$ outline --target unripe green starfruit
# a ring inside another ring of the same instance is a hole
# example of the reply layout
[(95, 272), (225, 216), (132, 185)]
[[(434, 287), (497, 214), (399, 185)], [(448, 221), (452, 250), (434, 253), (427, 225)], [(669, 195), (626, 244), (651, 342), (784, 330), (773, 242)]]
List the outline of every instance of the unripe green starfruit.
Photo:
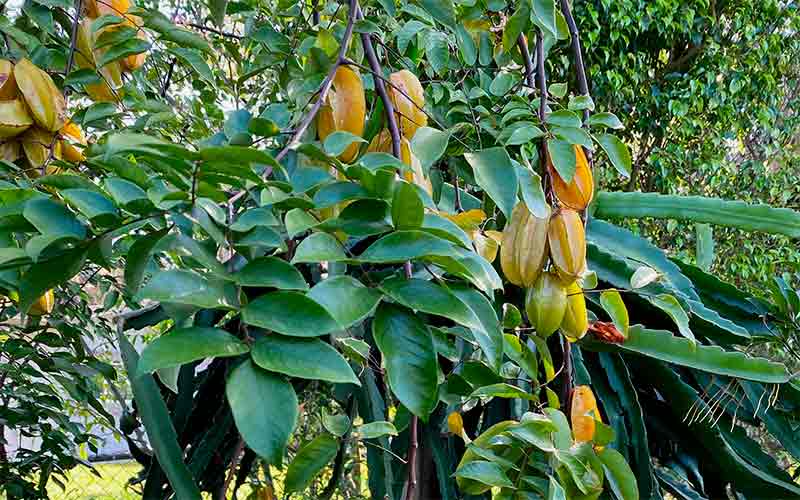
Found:
[(548, 217), (540, 218), (533, 215), (524, 203), (520, 202), (513, 210), (511, 216), (504, 229), (500, 249), (501, 267), (508, 281), (518, 286), (529, 287), (535, 283), (541, 272), (546, 262), (548, 253)]
[(544, 272), (539, 277), (536, 282), (527, 292), (525, 302), (526, 311), (531, 325), (540, 337), (546, 338), (558, 329), (563, 320), (567, 305), (566, 288), (558, 276), (550, 272)]
[(582, 338), (588, 330), (588, 319), (584, 294), (577, 281), (575, 281), (568, 286), (566, 290), (567, 296), (567, 304), (563, 320), (560, 328), (568, 340), (574, 341)]
[(560, 277), (567, 283), (575, 281), (584, 271), (586, 267), (586, 251), (585, 232), (583, 224), (578, 213), (574, 210), (562, 207), (551, 216), (548, 231), (548, 239), (550, 250), (550, 257)]
[(14, 77), (34, 120), (39, 127), (52, 132), (58, 131), (64, 124), (66, 120), (66, 104), (63, 94), (56, 86), (49, 74), (36, 66), (29, 59), (22, 59), (14, 67)]

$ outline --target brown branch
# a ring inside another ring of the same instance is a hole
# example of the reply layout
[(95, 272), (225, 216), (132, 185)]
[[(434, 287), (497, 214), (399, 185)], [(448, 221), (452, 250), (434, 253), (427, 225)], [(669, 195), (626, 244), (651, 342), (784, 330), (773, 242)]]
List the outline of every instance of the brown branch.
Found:
[(336, 60), (329, 70), (325, 78), (321, 84), (317, 100), (312, 107), (283, 149), (276, 155), (275, 160), (280, 161), (288, 152), (293, 145), (297, 143), (313, 121), (326, 99), (328, 93), (332, 86), (333, 80), (338, 69), (345, 61), (345, 55), (352, 37), (357, 12), (359, 12), (357, 0), (350, 0), (350, 11), (346, 28), (342, 38), (340, 49)]
[[(360, 35), (365, 55), (372, 73), (376, 91), (383, 103), (387, 119), (387, 125), (392, 141), (392, 153), (396, 158), (401, 159), (401, 138), (393, 103), (388, 95), (383, 79), (379, 78), (382, 74), (381, 66), (377, 58), (371, 38), (369, 33), (361, 33)], [(363, 19), (363, 15), (360, 8), (354, 1), (357, 18)]]
[[(579, 92), (583, 95), (588, 96), (590, 95), (588, 86), (588, 82), (585, 69), (580, 38), (577, 26), (569, 6), (568, 0), (561, 0), (561, 9), (566, 21), (570, 34)], [(584, 122), (588, 121), (589, 115), (589, 109), (583, 109), (583, 118)]]
[(236, 468), (240, 460), (243, 453), (245, 444), (243, 439), (239, 436), (239, 440), (233, 454), (228, 473), (223, 484), (218, 492), (217, 499), (220, 500), (225, 500), (231, 482), (234, 476)]
[(530, 53), (528, 48), (526, 38), (521, 33), (518, 37), (517, 42), (518, 47), (521, 53), (525, 69), (525, 79), (528, 87), (535, 89), (536, 87), (534, 76), (534, 70)]
[(222, 37), (232, 38), (238, 40), (244, 39), (243, 37), (234, 33), (226, 32), (210, 27), (205, 26), (201, 24), (195, 23), (185, 23), (184, 26), (192, 27), (201, 31), (208, 32), (215, 34)]
[(540, 96), (538, 115), (540, 121), (544, 126), (545, 120), (545, 113), (546, 103), (548, 96), (544, 63), (544, 50), (542, 32), (537, 32), (536, 56), (537, 72), (536, 70), (537, 84), (539, 90)]

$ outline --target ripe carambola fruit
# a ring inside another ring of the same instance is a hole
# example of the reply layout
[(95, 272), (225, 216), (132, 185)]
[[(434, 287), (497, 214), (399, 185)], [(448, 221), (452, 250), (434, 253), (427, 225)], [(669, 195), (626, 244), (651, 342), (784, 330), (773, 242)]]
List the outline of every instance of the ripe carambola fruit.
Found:
[[(122, 69), (129, 72), (137, 69), (143, 65), (147, 57), (147, 52), (143, 52), (131, 55), (121, 59), (120, 62)], [(137, 30), (136, 37), (147, 42), (147, 35), (141, 27), (143, 23), (142, 19), (138, 16), (130, 14), (125, 16), (124, 25), (128, 26)]]
[(451, 433), (461, 437), (463, 430), (463, 420), (459, 412), (455, 411), (448, 414), (447, 421), (448, 429)]
[(548, 253), (548, 244), (547, 240), (549, 217), (539, 218), (531, 214), (526, 205), (520, 201), (513, 210), (510, 220), (506, 223), (500, 248), (501, 267), (508, 281), (518, 286), (529, 287), (535, 283), (541, 272), (546, 262)]
[[(120, 65), (116, 60), (107, 64), (98, 70), (102, 82), (88, 84), (84, 86), (87, 93), (93, 101), (104, 102), (117, 102), (119, 93), (113, 90), (122, 86), (122, 78)], [(83, 19), (79, 25), (76, 48), (76, 61), (79, 67), (83, 68), (96, 69), (98, 57), (104, 53), (105, 49), (95, 50), (95, 43), (96, 35), (92, 29), (92, 23), (90, 19)]]
[(10, 100), (18, 98), (18, 88), (14, 77), (13, 70), (14, 65), (11, 61), (4, 59), (0, 59), (0, 100)]
[[(433, 190), (431, 181), (426, 176), (420, 161), (411, 151), (410, 142), (406, 137), (401, 137), (401, 161), (410, 167), (410, 172), (407, 171), (403, 173), (403, 178), (407, 181), (423, 188), (428, 194), (432, 195)], [(391, 154), (392, 150), (392, 143), (390, 134), (387, 129), (383, 129), (380, 133), (375, 136), (368, 146), (367, 152), (382, 152)]]
[(411, 140), (418, 128), (427, 125), (427, 116), (422, 110), (425, 104), (423, 87), (415, 74), (406, 69), (390, 74), (389, 95), (396, 112), (401, 135)]
[(602, 421), (594, 394), (589, 386), (585, 385), (575, 386), (572, 396), (571, 415), (571, 422), (574, 440), (579, 443), (592, 441), (595, 434), (596, 421)]
[[(59, 141), (54, 141), (55, 134), (34, 126), (21, 136), (21, 141), (25, 155), (32, 167), (37, 168), (41, 167), (47, 160), (50, 154), (50, 148), (53, 144), (53, 156), (57, 158), (61, 157), (61, 145)], [(33, 172), (34, 175), (39, 172)]]
[(558, 329), (563, 320), (567, 305), (566, 289), (562, 281), (554, 273), (546, 272), (540, 275), (533, 287), (529, 288), (526, 295), (525, 306), (529, 321), (540, 337), (546, 338)]
[(570, 283), (576, 280), (586, 268), (586, 247), (584, 226), (577, 212), (571, 209), (562, 208), (555, 212), (550, 219), (548, 230), (548, 240), (550, 248), (550, 257), (558, 273), (565, 282)]
[[(357, 72), (347, 66), (339, 66), (333, 79), (332, 87), (328, 93), (325, 102), (319, 110), (317, 118), (317, 127), (320, 140), (324, 141), (327, 136), (336, 131), (346, 131), (360, 137), (363, 133), (366, 110), (366, 104), (364, 90), (361, 78)], [(338, 156), (341, 161), (348, 162), (352, 161), (358, 153), (359, 143), (353, 142)]]
[(582, 147), (575, 145), (574, 148), (576, 156), (576, 168), (575, 173), (571, 181), (567, 183), (562, 179), (555, 169), (548, 155), (548, 160), (547, 164), (553, 184), (553, 188), (558, 199), (564, 206), (580, 211), (584, 210), (592, 200), (594, 187), (593, 176), (586, 157)]
[(53, 290), (51, 289), (37, 299), (37, 301), (32, 304), (28, 312), (29, 315), (34, 316), (39, 316), (51, 313), (53, 309), (55, 300)]
[(17, 84), (36, 123), (45, 130), (54, 132), (59, 130), (64, 124), (66, 120), (66, 103), (62, 92), (58, 89), (50, 76), (27, 59), (22, 59), (14, 66), (14, 74)]
[(580, 339), (585, 335), (588, 330), (588, 319), (584, 294), (577, 281), (575, 281), (568, 286), (566, 290), (567, 298), (567, 304), (564, 318), (560, 327), (562, 332), (566, 335), (569, 340), (575, 340)]
[(61, 155), (64, 160), (75, 163), (81, 163), (85, 158), (82, 149), (75, 146), (72, 142), (85, 146), (88, 144), (80, 126), (70, 120), (66, 123), (60, 132), (61, 139), (59, 143), (61, 147)]
[(93, 19), (103, 15), (113, 15), (120, 16), (128, 11), (131, 5), (129, 0), (85, 0), (82, 9), (84, 14), (90, 18)]
[(13, 137), (20, 134), (26, 130), (33, 124), (33, 120), (29, 113), (25, 104), (22, 100), (18, 99), (8, 100), (0, 101), (0, 138), (6, 138)]

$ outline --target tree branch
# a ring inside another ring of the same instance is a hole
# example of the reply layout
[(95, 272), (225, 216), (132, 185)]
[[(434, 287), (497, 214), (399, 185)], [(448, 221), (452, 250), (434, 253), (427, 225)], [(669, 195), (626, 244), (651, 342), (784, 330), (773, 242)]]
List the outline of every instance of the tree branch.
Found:
[[(361, 33), (360, 35), (365, 54), (370, 68), (373, 73), (373, 79), (376, 91), (383, 103), (387, 119), (387, 125), (392, 141), (392, 153), (396, 158), (401, 159), (401, 138), (393, 103), (389, 97), (383, 80), (381, 67), (376, 55), (372, 41), (369, 33)], [(356, 1), (355, 8), (359, 19), (364, 18), (361, 10)]]
[(350, 0), (350, 10), (347, 24), (336, 61), (331, 67), (321, 85), (317, 100), (289, 140), (284, 148), (276, 155), (275, 160), (280, 161), (288, 152), (293, 145), (297, 143), (313, 121), (325, 101), (326, 97), (332, 86), (333, 80), (338, 69), (346, 60), (345, 55), (352, 37), (357, 12), (359, 12), (357, 0)]
[(536, 70), (537, 84), (540, 95), (540, 100), (538, 114), (539, 120), (543, 125), (545, 122), (545, 113), (546, 103), (548, 96), (544, 63), (544, 56), (543, 37), (540, 31), (537, 33), (536, 56), (537, 72)]
[(521, 33), (518, 37), (517, 42), (518, 47), (521, 53), (525, 69), (525, 79), (528, 87), (535, 89), (536, 87), (534, 76), (535, 71), (534, 70), (530, 53), (528, 48), (526, 38)]
[[(588, 80), (586, 75), (579, 33), (575, 20), (570, 9), (568, 0), (561, 0), (561, 9), (566, 21), (570, 34), (579, 92), (583, 95), (589, 96)], [(589, 119), (589, 109), (583, 109), (583, 117), (584, 123)]]

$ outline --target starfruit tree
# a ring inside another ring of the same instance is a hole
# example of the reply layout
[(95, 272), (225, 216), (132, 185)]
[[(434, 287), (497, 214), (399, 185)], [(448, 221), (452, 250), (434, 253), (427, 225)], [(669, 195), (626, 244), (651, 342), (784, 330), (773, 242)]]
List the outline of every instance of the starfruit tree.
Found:
[[(270, 1), (151, 2), (29, 0), (0, 19), (4, 42), (0, 115), (3, 154), (0, 215), (3, 336), (5, 371), (30, 361), (9, 348), (11, 340), (57, 338), (77, 322), (74, 302), (113, 330), (133, 396), (117, 426), (143, 470), (137, 479), (143, 498), (230, 498), (247, 482), (254, 498), (575, 498), (725, 498), (790, 498), (800, 495), (800, 487), (751, 436), (754, 427), (778, 441), (782, 454), (800, 458), (794, 427), (800, 393), (785, 365), (749, 355), (751, 345), (776, 337), (770, 322), (797, 312), (798, 298), (786, 290), (772, 301), (755, 299), (690, 264), (680, 262), (615, 222), (644, 216), (800, 236), (800, 215), (792, 210), (716, 199), (600, 191), (598, 169), (629, 176), (631, 151), (615, 134), (621, 120), (592, 100), (579, 34), (568, 0)], [(6, 406), (14, 404), (14, 386), (0, 387)], [(41, 469), (42, 481), (65, 472)]]

